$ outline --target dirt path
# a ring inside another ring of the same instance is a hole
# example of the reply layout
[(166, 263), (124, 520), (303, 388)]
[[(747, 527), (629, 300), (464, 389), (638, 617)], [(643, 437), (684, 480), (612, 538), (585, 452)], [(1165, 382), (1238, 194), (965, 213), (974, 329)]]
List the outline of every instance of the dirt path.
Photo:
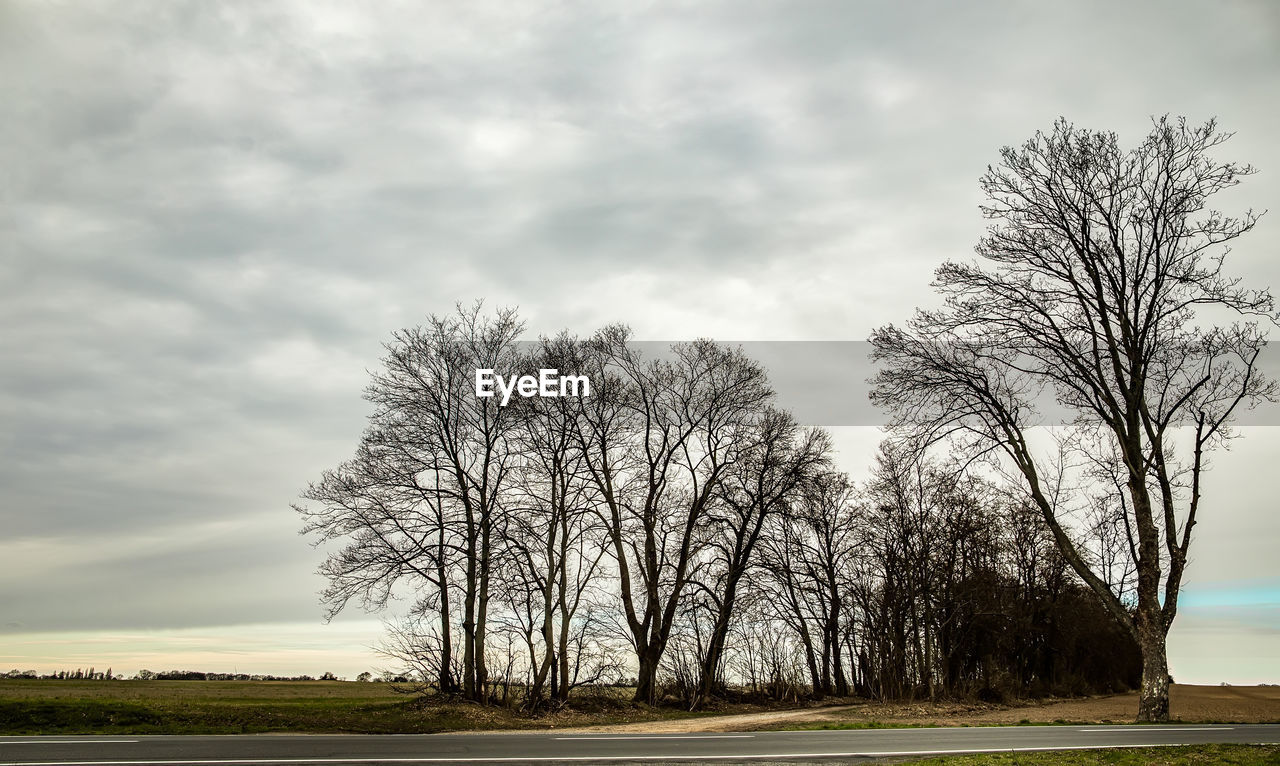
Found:
[[(1070, 722), (1075, 723), (1126, 723), (1135, 720), (1138, 704), (1136, 693), (1080, 699), (1052, 700), (1022, 705), (999, 705), (979, 703), (884, 703), (866, 702), (783, 711), (711, 716), (675, 720), (564, 729), (569, 732), (594, 733), (610, 732), (659, 733), (725, 732), (789, 727), (796, 724), (870, 722), (943, 726)], [(1171, 708), (1174, 719), (1190, 722), (1232, 722), (1247, 723), (1280, 722), (1280, 686), (1231, 686), (1227, 687), (1175, 685), (1171, 693)]]
[(664, 721), (641, 722), (628, 724), (581, 727), (562, 730), (571, 733), (595, 733), (612, 732), (657, 733), (721, 732), (753, 730), (778, 723), (794, 723), (829, 719), (856, 706), (850, 705), (835, 706), (755, 713), (720, 715)]

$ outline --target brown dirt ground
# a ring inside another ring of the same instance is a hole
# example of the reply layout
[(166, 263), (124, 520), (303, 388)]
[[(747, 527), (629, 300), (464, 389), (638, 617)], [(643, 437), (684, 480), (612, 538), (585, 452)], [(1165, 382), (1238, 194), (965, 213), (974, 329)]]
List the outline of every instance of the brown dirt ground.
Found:
[[(954, 702), (893, 704), (862, 701), (819, 708), (706, 717), (606, 726), (584, 727), (568, 730), (578, 732), (636, 732), (659, 733), (715, 732), (775, 729), (858, 723), (909, 724), (931, 726), (986, 725), (1029, 723), (1131, 723), (1137, 715), (1138, 700), (1136, 693), (1077, 699), (1051, 700), (1011, 705)], [(1208, 686), (1174, 685), (1171, 692), (1171, 711), (1173, 719), (1185, 722), (1226, 722), (1247, 723), (1280, 722), (1280, 686)]]

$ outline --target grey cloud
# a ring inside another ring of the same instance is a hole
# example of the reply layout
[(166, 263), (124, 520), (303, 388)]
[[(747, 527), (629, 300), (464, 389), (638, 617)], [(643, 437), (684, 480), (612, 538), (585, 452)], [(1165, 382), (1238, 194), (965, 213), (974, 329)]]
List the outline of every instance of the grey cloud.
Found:
[[(19, 624), (9, 630), (34, 631), (143, 628), (149, 629), (315, 620), (318, 612), (314, 594), (322, 585), (308, 564), (315, 554), (300, 539), (288, 548), (246, 526), (244, 534), (209, 533), (202, 526), (162, 529), (139, 540), (77, 545), (72, 542), (50, 543), (46, 553), (59, 556), (60, 567), (39, 567), (34, 577), (25, 564), (4, 571), (0, 587), (20, 596)], [(43, 553), (46, 540), (29, 540), (29, 557)], [(24, 561), (22, 550), (8, 549), (10, 560)], [(76, 560), (63, 558), (74, 549), (82, 558)], [(192, 532), (203, 532), (193, 539)]]
[[(1038, 6), (1015, 3), (724, 3), (699, 6), (271, 3), (25, 3), (0, 5), (0, 161), (7, 175), (0, 190), (0, 527), (5, 545), (45, 540), (67, 545), (67, 564), (33, 580), (0, 563), (0, 601), (26, 627), (176, 626), (319, 615), (310, 574), (319, 555), (300, 544), (289, 503), (307, 482), (351, 452), (366, 413), (359, 392), (390, 331), (475, 297), (520, 306), (533, 334), (626, 320), (643, 338), (864, 339), (871, 326), (904, 320), (912, 306), (930, 300), (929, 272), (944, 257), (965, 257), (980, 232), (976, 179), (1001, 144), (1021, 141), (1060, 114), (1135, 141), (1153, 113), (1219, 114), (1239, 134), (1221, 153), (1264, 168), (1240, 189), (1240, 205), (1277, 208), (1274, 84), (1280, 65), (1277, 10), (1267, 3)], [(1269, 220), (1232, 257), (1249, 282), (1280, 284), (1274, 223)], [(1269, 534), (1255, 489), (1221, 487), (1223, 502), (1256, 521), (1236, 536)], [(212, 520), (244, 525), (238, 545), (193, 545), (188, 537)], [(48, 610), (45, 601), (82, 604), (86, 583), (115, 593), (113, 607)], [(120, 553), (91, 572), (77, 565), (97, 545)], [(1200, 551), (1204, 564), (1233, 560), (1226, 543)], [(131, 541), (152, 534), (170, 542), (139, 549)], [(1239, 575), (1267, 558), (1253, 547)]]

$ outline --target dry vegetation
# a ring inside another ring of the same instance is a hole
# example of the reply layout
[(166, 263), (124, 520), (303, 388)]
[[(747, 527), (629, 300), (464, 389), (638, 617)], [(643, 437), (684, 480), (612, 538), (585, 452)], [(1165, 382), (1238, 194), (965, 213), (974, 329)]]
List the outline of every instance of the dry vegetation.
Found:
[(602, 725), (622, 725), (717, 714), (765, 711), (765, 706), (723, 703), (696, 715), (680, 708), (637, 706), (629, 701), (635, 689), (611, 688), (579, 692), (570, 706), (555, 712), (532, 715), (501, 706), (484, 706), (464, 700), (420, 697), (398, 693), (393, 684), (342, 682), (141, 681), (81, 681), (0, 679), (0, 734), (221, 734), (275, 732), (346, 733), (423, 733), (557, 728)]
[[(1005, 725), (1025, 723), (1132, 723), (1138, 708), (1138, 694), (1133, 693), (1077, 699), (1051, 700), (1013, 705), (997, 705), (981, 703), (900, 703), (894, 704), (860, 703), (833, 711), (815, 712), (801, 723), (794, 720), (769, 728), (781, 728), (866, 725), (870, 724), (943, 726), (966, 725)], [(1199, 686), (1174, 684), (1171, 695), (1172, 720), (1187, 722), (1220, 722), (1257, 723), (1280, 722), (1280, 686)]]
[[(585, 727), (585, 731), (625, 730), (652, 733), (715, 732), (775, 729), (892, 727), (897, 726), (967, 726), (1077, 723), (1132, 723), (1138, 708), (1137, 692), (1126, 694), (1005, 704), (975, 702), (941, 702), (885, 703), (857, 700), (829, 706), (785, 711), (750, 712), (741, 714), (629, 724)], [(1222, 722), (1255, 723), (1280, 722), (1280, 686), (1237, 686), (1229, 687), (1174, 685), (1172, 695), (1173, 719), (1186, 722)]]
[[(0, 734), (334, 732), (396, 733), (536, 729), (602, 731), (673, 732), (845, 727), (1131, 722), (1138, 707), (1136, 694), (1006, 705), (952, 702), (888, 703), (847, 700), (790, 709), (743, 704), (722, 704), (697, 715), (678, 708), (638, 706), (629, 703), (630, 689), (611, 689), (579, 697), (571, 707), (538, 716), (466, 702), (415, 698), (396, 693), (390, 684), (344, 682), (58, 681), (0, 680)], [(1184, 721), (1280, 722), (1280, 687), (1217, 687), (1177, 685), (1173, 691), (1173, 717)]]

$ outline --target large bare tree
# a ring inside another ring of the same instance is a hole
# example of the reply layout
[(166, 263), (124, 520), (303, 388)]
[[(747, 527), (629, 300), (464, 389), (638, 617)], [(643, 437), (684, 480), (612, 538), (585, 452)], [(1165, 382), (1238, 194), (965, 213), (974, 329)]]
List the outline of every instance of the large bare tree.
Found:
[(714, 506), (721, 500), (720, 488), (733, 464), (747, 447), (740, 438), (743, 431), (756, 422), (773, 396), (763, 368), (741, 351), (706, 340), (672, 345), (670, 358), (645, 359), (631, 343), (626, 328), (614, 326), (597, 333), (590, 345), (596, 366), (591, 373), (593, 392), (584, 405), (580, 434), (586, 469), (598, 493), (603, 527), (615, 563), (626, 628), (636, 653), (638, 680), (635, 701), (655, 704), (658, 673), (682, 600), (696, 577), (702, 550), (707, 544), (705, 525)]
[(513, 310), (500, 310), (492, 317), (483, 315), (478, 303), (446, 316), (431, 316), (426, 326), (398, 331), (387, 345), (383, 370), (374, 373), (365, 395), (375, 408), (355, 459), (326, 474), (303, 494), (311, 504), (295, 507), (308, 520), (304, 532), (318, 535), (321, 541), (347, 540), (346, 546), (331, 555), (321, 569), (331, 584), (324, 596), (333, 615), (355, 596), (371, 607), (384, 607), (395, 586), (409, 578), (409, 588), (428, 583), (434, 591), (418, 606), (430, 605), (439, 613), (443, 657), (438, 661), (441, 688), (449, 691), (455, 683), (449, 672), (452, 665), (451, 606), (454, 590), (461, 590), (462, 692), (472, 699), (485, 700), (488, 675), (485, 650), (503, 496), (514, 463), (509, 443), (518, 420), (493, 399), (473, 395), (476, 369), (512, 370), (518, 363), (514, 342), (522, 328)]
[[(1227, 244), (1254, 228), (1258, 215), (1228, 216), (1206, 207), (1208, 198), (1237, 184), (1253, 168), (1214, 160), (1209, 154), (1229, 137), (1211, 121), (1201, 126), (1160, 117), (1138, 147), (1123, 152), (1114, 133), (1078, 129), (1064, 120), (1019, 147), (1008, 147), (982, 177), (983, 213), (993, 222), (977, 248), (979, 262), (947, 262), (937, 270), (935, 286), (947, 300), (944, 309), (918, 312), (905, 330), (889, 325), (873, 333), (874, 358), (882, 364), (871, 396), (892, 413), (893, 426), (927, 444), (946, 438), (958, 439), (974, 456), (997, 454), (1039, 510), (1065, 560), (1139, 643), (1144, 660), (1138, 719), (1161, 722), (1170, 716), (1165, 639), (1177, 612), (1178, 596), (1201, 503), (1205, 453), (1230, 435), (1228, 426), (1237, 410), (1274, 397), (1275, 388), (1256, 369), (1266, 336), (1257, 323), (1277, 321), (1270, 292), (1246, 289), (1222, 271)], [(1136, 599), (1127, 602), (1082, 549), (1079, 510), (1108, 492), (1122, 511), (1136, 570)], [(1055, 430), (1059, 449), (1045, 452), (1045, 405), (1067, 414), (1065, 428)], [(1110, 453), (1112, 481), (1098, 480), (1097, 461)]]

